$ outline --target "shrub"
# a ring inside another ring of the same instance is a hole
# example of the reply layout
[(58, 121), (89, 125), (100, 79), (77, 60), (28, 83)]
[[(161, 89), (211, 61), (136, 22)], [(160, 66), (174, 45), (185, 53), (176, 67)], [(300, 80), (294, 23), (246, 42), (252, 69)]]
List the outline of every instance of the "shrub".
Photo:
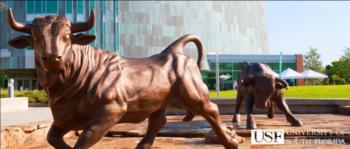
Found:
[[(29, 104), (30, 103), (47, 103), (47, 96), (44, 90), (23, 90), (21, 91), (15, 90), (14, 96), (17, 97), (28, 97)], [(7, 89), (1, 89), (1, 93), (0, 96), (3, 97), (7, 97)]]

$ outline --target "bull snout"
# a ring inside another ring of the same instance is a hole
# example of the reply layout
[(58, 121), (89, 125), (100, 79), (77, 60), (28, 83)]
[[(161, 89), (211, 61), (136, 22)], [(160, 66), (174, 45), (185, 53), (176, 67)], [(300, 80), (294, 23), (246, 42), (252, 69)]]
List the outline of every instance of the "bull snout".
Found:
[(58, 55), (45, 55), (41, 57), (42, 60), (45, 67), (50, 71), (59, 71), (62, 67), (63, 62), (62, 61), (62, 56)]
[(55, 63), (56, 62), (61, 62), (62, 60), (62, 56), (55, 55), (53, 56), (49, 56), (49, 59), (47, 56), (43, 56), (41, 57), (44, 62), (51, 62)]

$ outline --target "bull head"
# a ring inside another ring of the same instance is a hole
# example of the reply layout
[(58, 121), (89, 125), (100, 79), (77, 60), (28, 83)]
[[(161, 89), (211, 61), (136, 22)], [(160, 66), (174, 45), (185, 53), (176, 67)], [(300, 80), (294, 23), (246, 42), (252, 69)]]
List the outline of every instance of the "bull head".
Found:
[(282, 79), (276, 78), (271, 75), (250, 75), (245, 77), (244, 77), (242, 81), (241, 82), (242, 86), (249, 87), (250, 92), (254, 96), (257, 107), (261, 108), (265, 108), (266, 107), (270, 97), (273, 95), (277, 88), (278, 89), (288, 88), (288, 83)]
[[(257, 82), (255, 81), (259, 81), (259, 77), (260, 79), (263, 77), (259, 76), (256, 76), (250, 75), (248, 76), (243, 78), (243, 80), (241, 80), (241, 84), (245, 86), (248, 86), (253, 85)], [(273, 80), (274, 79), (275, 88), (278, 89), (288, 89), (289, 86), (287, 82), (286, 81), (279, 78), (275, 78), (274, 76)]]
[(35, 50), (35, 56), (36, 60), (42, 63), (48, 70), (52, 69), (56, 71), (58, 69), (63, 66), (64, 60), (71, 49), (73, 44), (85, 45), (90, 43), (95, 40), (95, 35), (83, 34), (73, 34), (75, 33), (90, 30), (94, 25), (94, 13), (92, 9), (88, 22), (78, 23), (73, 23), (71, 24), (69, 20), (64, 17), (58, 16), (53, 16), (39, 17), (33, 20), (32, 24), (24, 24), (16, 21), (13, 16), (11, 8), (8, 8), (8, 22), (11, 28), (17, 31), (29, 34), (30, 35), (23, 35), (10, 40), (8, 43), (11, 46), (17, 48), (24, 48), (28, 46), (33, 46)]

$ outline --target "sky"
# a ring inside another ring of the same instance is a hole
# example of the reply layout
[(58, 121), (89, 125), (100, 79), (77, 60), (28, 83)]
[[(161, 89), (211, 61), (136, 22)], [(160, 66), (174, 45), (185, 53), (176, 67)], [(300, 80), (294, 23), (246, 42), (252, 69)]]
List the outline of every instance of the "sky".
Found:
[(319, 53), (321, 54), (321, 61), (324, 66), (331, 63), (331, 62), (339, 59), (344, 52), (345, 48), (350, 47), (350, 1), (340, 1), (336, 2), (326, 1), (282, 1), (266, 1), (267, 15), (268, 43), (269, 54), (278, 54), (282, 51), (283, 54), (304, 54), (309, 51), (310, 47), (317, 48)]

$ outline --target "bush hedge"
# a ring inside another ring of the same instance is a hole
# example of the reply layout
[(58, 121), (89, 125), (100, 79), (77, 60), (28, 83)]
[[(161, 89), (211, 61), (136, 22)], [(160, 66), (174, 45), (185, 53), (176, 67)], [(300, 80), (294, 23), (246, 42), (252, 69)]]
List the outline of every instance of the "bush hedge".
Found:
[[(23, 90), (21, 91), (15, 90), (15, 92), (14, 96), (17, 97), (28, 97), (29, 103), (47, 103), (47, 96), (44, 90)], [(7, 97), (7, 89), (1, 89), (0, 97)]]

